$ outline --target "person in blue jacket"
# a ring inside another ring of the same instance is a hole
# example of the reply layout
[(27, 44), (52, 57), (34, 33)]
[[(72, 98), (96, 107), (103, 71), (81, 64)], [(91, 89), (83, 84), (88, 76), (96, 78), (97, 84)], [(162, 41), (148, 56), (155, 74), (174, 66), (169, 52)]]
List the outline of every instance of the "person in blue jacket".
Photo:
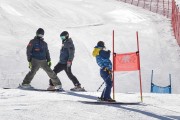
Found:
[(94, 57), (96, 57), (96, 61), (97, 63), (100, 67), (100, 74), (104, 81), (106, 86), (105, 87), (101, 95), (101, 97), (97, 98), (101, 101), (105, 101), (112, 102), (116, 101), (112, 99), (111, 96), (112, 80), (112, 64), (110, 60), (110, 50), (106, 51), (105, 48), (106, 48), (104, 43), (103, 41), (99, 41), (95, 47), (92, 54), (93, 54)]
[(55, 86), (54, 90), (62, 90), (62, 87), (60, 79), (59, 79), (54, 71), (50, 68), (51, 64), (51, 60), (47, 43), (45, 42), (43, 37), (44, 35), (44, 30), (41, 28), (39, 28), (36, 32), (36, 36), (31, 40), (27, 46), (27, 52), (26, 50), (27, 57), (28, 63), (29, 61), (29, 66), (30, 70), (26, 76), (25, 77), (20, 87), (25, 89), (33, 88), (30, 84), (36, 73), (39, 69), (40, 68), (42, 68), (48, 75), (51, 79), (52, 80), (52, 84)]

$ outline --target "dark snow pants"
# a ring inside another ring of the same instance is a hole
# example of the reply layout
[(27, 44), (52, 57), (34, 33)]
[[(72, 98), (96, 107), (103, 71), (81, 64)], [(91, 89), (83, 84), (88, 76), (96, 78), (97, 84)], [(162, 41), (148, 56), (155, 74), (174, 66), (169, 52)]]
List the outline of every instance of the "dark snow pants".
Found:
[(31, 70), (25, 77), (22, 84), (30, 84), (36, 73), (39, 69), (40, 68), (42, 68), (48, 75), (52, 80), (52, 84), (56, 86), (57, 85), (61, 85), (61, 84), (60, 80), (50, 67), (48, 65), (46, 60), (42, 60), (32, 59), (31, 64), (32, 62), (32, 66)]
[[(57, 74), (63, 70), (65, 71), (69, 79), (73, 82), (74, 86), (80, 85), (80, 84), (76, 77), (72, 74), (71, 69), (71, 67), (67, 68), (67, 64), (63, 64), (59, 63), (54, 67), (53, 71)], [(51, 79), (49, 81), (50, 85), (54, 86), (53, 85)]]
[(108, 73), (108, 72), (103, 70), (102, 68), (100, 71), (100, 74), (103, 79), (105, 83), (105, 87), (101, 95), (101, 98), (106, 99), (111, 99), (110, 93), (111, 95), (112, 81), (112, 75)]

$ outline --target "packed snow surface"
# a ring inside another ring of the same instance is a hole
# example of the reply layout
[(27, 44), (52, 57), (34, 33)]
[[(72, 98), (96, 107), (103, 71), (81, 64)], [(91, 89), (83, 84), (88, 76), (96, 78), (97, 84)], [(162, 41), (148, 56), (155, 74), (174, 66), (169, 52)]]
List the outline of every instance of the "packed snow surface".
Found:
[[(107, 104), (98, 105), (96, 104), (86, 104), (79, 101), (95, 101), (97, 97), (101, 93), (93, 92), (61, 92), (63, 93), (44, 92), (26, 91), (14, 89), (8, 90), (0, 89), (0, 116), (1, 120), (40, 120), (38, 119), (45, 120), (81, 120), (110, 120), (108, 119), (117, 120), (180, 120), (180, 105), (179, 98), (180, 100), (180, 95), (170, 94), (154, 94), (148, 93), (144, 94), (144, 102), (139, 105), (129, 105)], [(117, 101), (124, 102), (136, 102), (140, 101), (139, 94), (132, 94), (117, 93), (115, 97)]]

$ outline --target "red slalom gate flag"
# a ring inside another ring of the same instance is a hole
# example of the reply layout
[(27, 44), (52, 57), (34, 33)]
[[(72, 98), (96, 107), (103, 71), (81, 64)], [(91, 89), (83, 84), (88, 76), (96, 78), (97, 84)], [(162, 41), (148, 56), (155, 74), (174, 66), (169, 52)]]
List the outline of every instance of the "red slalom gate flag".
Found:
[(133, 71), (138, 70), (140, 69), (139, 65), (140, 67), (139, 62), (139, 54), (135, 52), (133, 53), (117, 54), (114, 56), (114, 71)]

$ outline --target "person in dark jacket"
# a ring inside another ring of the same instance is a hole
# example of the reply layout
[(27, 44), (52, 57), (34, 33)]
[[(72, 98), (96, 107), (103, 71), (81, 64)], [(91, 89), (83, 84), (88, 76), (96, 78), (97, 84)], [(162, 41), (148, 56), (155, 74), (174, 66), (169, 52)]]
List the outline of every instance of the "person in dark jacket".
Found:
[(96, 61), (97, 63), (100, 67), (100, 74), (104, 81), (106, 86), (103, 91), (101, 95), (102, 96), (98, 98), (98, 100), (103, 101), (115, 102), (116, 101), (112, 99), (111, 96), (112, 80), (112, 72), (111, 74), (112, 68), (112, 64), (110, 60), (110, 50), (106, 51), (105, 48), (104, 42), (103, 41), (99, 41), (95, 47), (92, 54), (93, 54), (94, 57), (96, 57)]
[(30, 84), (34, 76), (39, 69), (40, 68), (42, 68), (48, 75), (51, 79), (52, 80), (52, 84), (55, 86), (54, 90), (61, 90), (62, 88), (61, 82), (57, 76), (50, 67), (51, 65), (51, 60), (49, 52), (47, 43), (45, 42), (43, 37), (44, 35), (44, 30), (41, 28), (39, 28), (36, 32), (36, 36), (30, 41), (27, 47), (27, 53), (26, 51), (27, 57), (27, 59), (29, 63), (30, 72), (26, 75), (21, 85), (22, 88), (32, 88)]
[[(55, 66), (53, 70), (56, 74), (62, 71), (63, 70), (65, 71), (67, 75), (74, 85), (74, 88), (73, 88), (69, 90), (76, 91), (85, 91), (84, 88), (81, 88), (81, 85), (77, 78), (72, 74), (71, 68), (74, 57), (75, 49), (73, 42), (71, 38), (69, 38), (69, 33), (67, 31), (63, 31), (60, 35), (60, 37), (62, 40), (62, 48), (60, 50), (60, 59), (56, 66)], [(52, 83), (52, 79), (48, 80), (51, 81), (48, 83), (50, 83), (48, 88), (46, 89), (49, 90), (54, 89), (54, 85)]]

